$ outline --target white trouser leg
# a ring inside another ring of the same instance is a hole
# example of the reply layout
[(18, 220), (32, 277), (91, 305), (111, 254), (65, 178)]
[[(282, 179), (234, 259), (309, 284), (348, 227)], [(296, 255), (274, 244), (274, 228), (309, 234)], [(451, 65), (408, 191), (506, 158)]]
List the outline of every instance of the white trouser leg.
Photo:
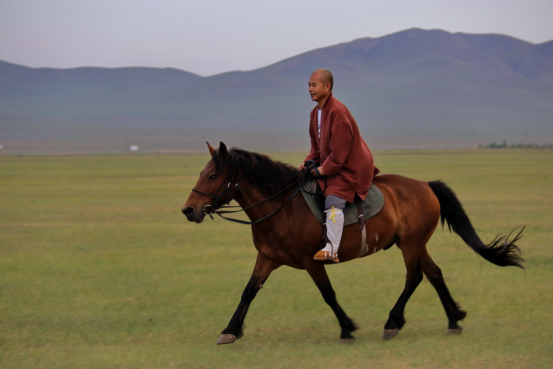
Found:
[(326, 215), (326, 222), (327, 236), (329, 241), (326, 245), (322, 250), (327, 251), (337, 254), (342, 236), (344, 224), (344, 217), (343, 210), (332, 207), (330, 210), (325, 211)]

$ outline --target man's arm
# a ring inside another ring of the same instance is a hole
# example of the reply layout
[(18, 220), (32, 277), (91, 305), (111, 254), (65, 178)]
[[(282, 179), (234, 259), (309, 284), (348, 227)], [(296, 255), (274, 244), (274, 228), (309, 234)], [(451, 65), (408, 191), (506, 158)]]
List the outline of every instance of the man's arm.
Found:
[(318, 164), (320, 160), (320, 152), (317, 141), (316, 136), (316, 131), (315, 133), (313, 129), (312, 118), (313, 120), (312, 113), (310, 119), (309, 131), (311, 142), (311, 146), (309, 154), (306, 157), (304, 161), (299, 167), (300, 170), (306, 169), (304, 163), (307, 161), (312, 160), (316, 162)]

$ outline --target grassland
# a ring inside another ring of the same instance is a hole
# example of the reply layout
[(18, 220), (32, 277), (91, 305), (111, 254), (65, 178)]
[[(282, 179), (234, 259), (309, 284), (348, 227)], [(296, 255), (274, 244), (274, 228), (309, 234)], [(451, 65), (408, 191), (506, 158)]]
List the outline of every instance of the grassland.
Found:
[[(429, 244), (430, 253), (443, 272), (453, 296), (468, 313), (461, 337), (445, 337), (446, 318), (436, 293), (425, 279), (407, 306), (407, 324), (395, 340), (384, 342), (380, 338), (387, 314), (403, 289), (404, 267), (400, 252), (395, 248), (364, 259), (328, 268), (342, 308), (360, 325), (354, 345), (340, 345), (338, 323), (305, 272), (284, 267), (274, 272), (250, 308), (245, 336), (234, 345), (218, 346), (214, 343), (232, 315), (256, 259), (249, 228), (217, 219), (200, 225), (187, 223), (179, 211), (207, 160), (207, 155), (136, 155), (114, 156), (0, 157), (0, 368), (9, 368), (481, 368), (550, 368), (553, 364), (553, 225), (553, 150), (490, 151), (376, 152), (376, 163), (385, 173), (396, 173), (425, 180), (443, 179), (456, 191), (484, 241), (525, 223), (525, 236), (519, 243), (527, 260), (525, 270), (497, 267), (480, 260), (458, 237), (438, 229)], [(302, 154), (273, 154), (281, 161), (298, 164)]]

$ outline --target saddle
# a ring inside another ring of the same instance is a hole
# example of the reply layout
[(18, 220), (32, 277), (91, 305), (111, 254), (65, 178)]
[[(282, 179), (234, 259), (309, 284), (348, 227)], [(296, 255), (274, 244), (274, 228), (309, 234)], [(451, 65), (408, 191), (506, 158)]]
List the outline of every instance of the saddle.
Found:
[[(360, 223), (360, 231), (364, 225), (364, 219), (368, 219), (376, 215), (382, 208), (384, 204), (384, 197), (380, 189), (374, 184), (372, 184), (364, 201), (362, 201), (356, 196), (355, 203), (347, 203), (344, 212), (344, 226), (350, 225), (356, 223)], [(304, 198), (313, 214), (321, 224), (325, 224), (324, 203), (324, 198), (321, 190), (316, 180), (308, 180), (304, 185), (301, 192)]]

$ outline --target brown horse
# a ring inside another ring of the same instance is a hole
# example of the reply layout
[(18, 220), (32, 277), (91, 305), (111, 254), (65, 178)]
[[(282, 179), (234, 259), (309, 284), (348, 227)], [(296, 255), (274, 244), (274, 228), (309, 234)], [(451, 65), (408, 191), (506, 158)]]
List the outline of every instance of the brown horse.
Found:
[[(243, 335), (243, 324), (250, 304), (273, 270), (283, 265), (306, 270), (319, 289), (324, 299), (334, 312), (341, 327), (341, 340), (353, 341), (352, 332), (358, 328), (338, 304), (323, 262), (312, 260), (321, 243), (322, 227), (311, 212), (302, 196), (296, 196), (304, 173), (289, 165), (275, 161), (264, 155), (234, 148), (229, 151), (222, 142), (217, 151), (208, 144), (212, 158), (201, 172), (199, 179), (182, 209), (189, 221), (202, 222), (206, 214), (212, 215), (221, 205), (234, 199), (245, 211), (252, 224), (253, 241), (258, 253), (252, 276), (243, 293), (239, 304), (227, 327), (223, 330), (217, 344), (232, 343)], [(460, 334), (462, 329), (457, 323), (467, 315), (451, 297), (441, 272), (428, 253), (426, 245), (440, 220), (461, 237), (468, 246), (485, 259), (499, 266), (521, 266), (520, 250), (514, 243), (521, 237), (522, 229), (511, 242), (506, 236), (498, 236), (487, 246), (481, 241), (453, 191), (440, 181), (424, 182), (396, 175), (378, 175), (373, 182), (384, 194), (385, 204), (379, 213), (368, 221), (364, 236), (356, 224), (345, 227), (339, 251), (340, 263), (366, 256), (395, 245), (401, 249), (407, 271), (405, 288), (390, 313), (384, 328), (383, 339), (392, 339), (405, 324), (404, 313), (405, 305), (425, 275), (437, 291), (448, 318), (448, 334)]]

